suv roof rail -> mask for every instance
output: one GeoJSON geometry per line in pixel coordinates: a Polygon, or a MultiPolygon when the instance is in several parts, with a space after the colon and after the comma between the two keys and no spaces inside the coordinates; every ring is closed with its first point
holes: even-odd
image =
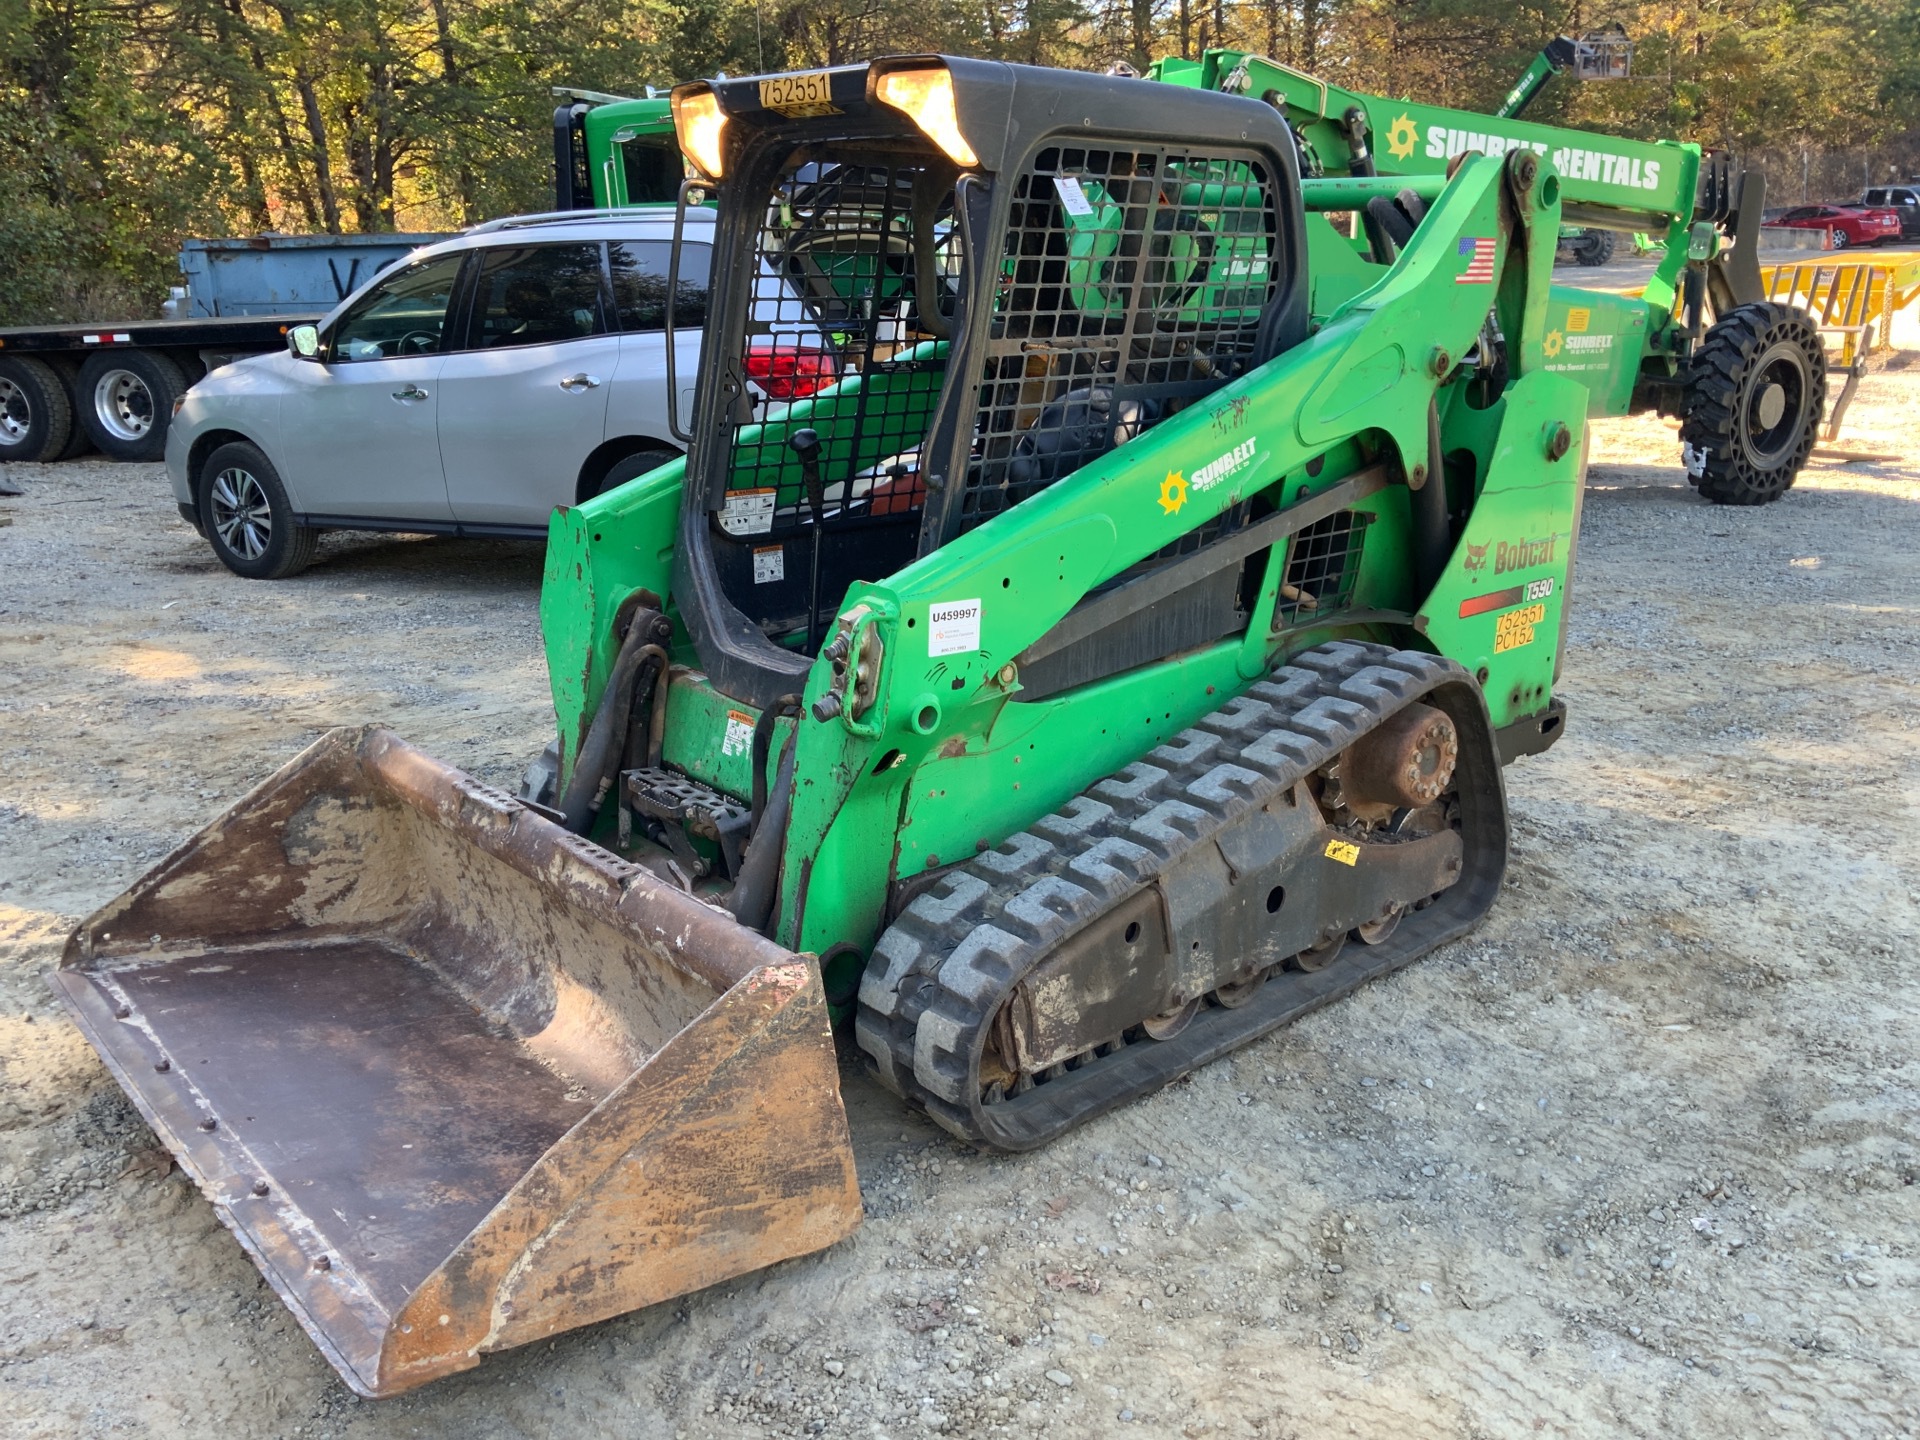
{"type": "MultiPolygon", "coordinates": [[[[670,218],[674,207],[668,203],[576,210],[554,211],[502,217],[476,224],[460,232],[466,236],[534,226],[573,223],[603,223],[610,220],[629,219],[670,218]]],[[[689,215],[700,213],[695,207],[689,207],[689,215]]]]}
{"type": "MultiPolygon", "coordinates": [[[[596,105],[627,102],[638,97],[627,96],[563,85],[550,86],[550,94],[557,99],[566,99],[596,105]]],[[[653,87],[647,86],[647,98],[654,98],[653,87]]]]}

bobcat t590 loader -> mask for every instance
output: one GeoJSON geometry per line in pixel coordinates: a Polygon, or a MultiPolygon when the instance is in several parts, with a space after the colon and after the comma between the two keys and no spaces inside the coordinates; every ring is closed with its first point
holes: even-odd
{"type": "Polygon", "coordinates": [[[837,1016],[882,1083],[979,1147],[1020,1152],[1150,1091],[1466,933],[1497,896],[1508,846],[1502,763],[1552,743],[1591,397],[1544,361],[1561,182],[1536,152],[1463,157],[1450,176],[1302,181],[1284,116],[1248,97],[960,59],[911,56],[818,72],[683,85],[673,96],[681,146],[702,171],[680,202],[719,198],[714,246],[678,243],[677,324],[709,278],[689,456],[553,519],[542,608],[560,738],[521,800],[489,790],[380,729],[331,733],[79,928],[54,980],[82,1030],[346,1380],[365,1395],[389,1395],[511,1347],[832,1244],[861,1218],[830,1029],[837,1016]],[[1390,260],[1361,254],[1324,216],[1412,190],[1424,209],[1390,260]]]}

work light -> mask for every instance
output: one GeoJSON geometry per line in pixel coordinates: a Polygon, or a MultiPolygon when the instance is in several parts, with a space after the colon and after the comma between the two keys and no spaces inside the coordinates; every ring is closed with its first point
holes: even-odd
{"type": "Polygon", "coordinates": [[[878,77],[875,93],[879,101],[903,112],[956,163],[970,167],[979,165],[978,157],[962,133],[958,124],[952,76],[944,66],[890,71],[878,77]]]}
{"type": "Polygon", "coordinates": [[[713,91],[702,88],[674,94],[672,103],[678,146],[707,179],[717,180],[722,177],[724,166],[724,136],[727,120],[713,91]]]}

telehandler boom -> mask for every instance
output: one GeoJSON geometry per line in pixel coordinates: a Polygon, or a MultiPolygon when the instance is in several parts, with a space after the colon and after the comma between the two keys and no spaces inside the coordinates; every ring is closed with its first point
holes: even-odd
{"type": "Polygon", "coordinates": [[[1499,893],[1509,835],[1501,764],[1551,744],[1593,395],[1548,359],[1562,178],[1535,150],[1463,157],[1448,177],[1301,179],[1285,117],[1257,99],[1097,76],[926,55],[682,87],[672,97],[682,150],[701,168],[679,203],[718,202],[689,455],[553,519],[541,606],[560,738],[519,800],[490,790],[378,729],[333,732],[77,929],[54,980],[78,1024],[340,1373],[363,1395],[390,1395],[513,1347],[834,1243],[861,1218],[829,1015],[842,1016],[880,1081],[957,1136],[1002,1152],[1033,1148],[1415,960],[1475,926],[1499,893]],[[1325,216],[1413,192],[1423,213],[1391,255],[1362,253],[1325,216]]]}
{"type": "MultiPolygon", "coordinates": [[[[1589,233],[1647,234],[1663,249],[1654,273],[1639,296],[1557,285],[1550,293],[1545,359],[1548,370],[1578,378],[1591,394],[1589,415],[1600,417],[1655,411],[1681,420],[1682,462],[1694,488],[1715,503],[1753,505],[1778,500],[1804,466],[1818,437],[1826,399],[1826,358],[1815,323],[1803,309],[1767,300],[1756,250],[1764,201],[1764,176],[1690,143],[1640,141],[1431,106],[1341,89],[1260,55],[1215,49],[1196,62],[1165,58],[1149,72],[1158,81],[1260,98],[1286,116],[1308,175],[1439,177],[1466,153],[1504,155],[1526,148],[1551,160],[1560,180],[1565,220],[1589,233]]],[[[1416,225],[1424,203],[1417,188],[1359,200],[1357,245],[1377,258],[1393,254],[1416,225]]],[[[1587,45],[1624,44],[1595,35],[1587,45]]]]}

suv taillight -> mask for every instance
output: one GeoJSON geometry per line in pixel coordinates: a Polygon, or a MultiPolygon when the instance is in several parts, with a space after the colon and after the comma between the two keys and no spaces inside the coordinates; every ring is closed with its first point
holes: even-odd
{"type": "Polygon", "coordinates": [[[751,342],[744,358],[747,377],[771,398],[784,401],[810,396],[834,383],[839,378],[837,361],[832,351],[816,343],[800,341],[792,337],[762,337],[751,342]]]}

